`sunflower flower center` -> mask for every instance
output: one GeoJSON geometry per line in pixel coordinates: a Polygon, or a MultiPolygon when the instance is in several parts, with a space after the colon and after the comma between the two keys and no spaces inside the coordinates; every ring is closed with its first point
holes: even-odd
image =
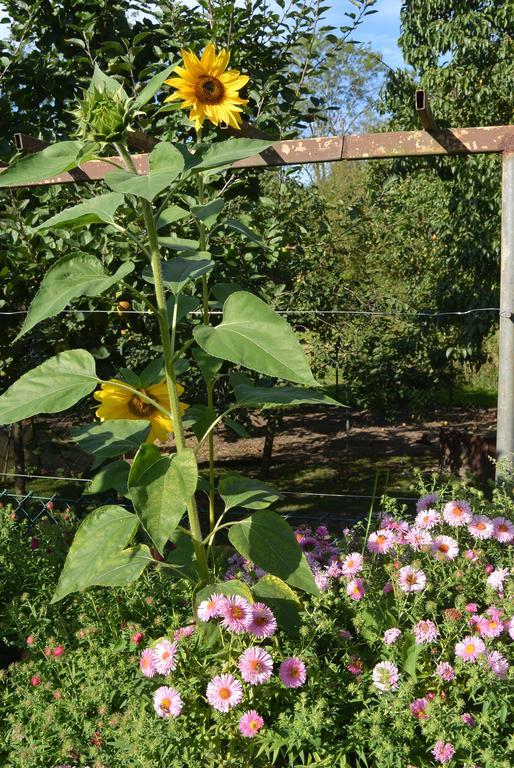
{"type": "Polygon", "coordinates": [[[142,418],[146,418],[152,415],[156,410],[154,406],[141,400],[138,396],[134,395],[128,403],[128,407],[132,414],[138,417],[142,418]]]}
{"type": "Polygon", "coordinates": [[[225,95],[225,88],[219,79],[210,75],[202,75],[197,78],[195,85],[195,94],[201,104],[214,105],[220,104],[223,100],[225,95]]]}

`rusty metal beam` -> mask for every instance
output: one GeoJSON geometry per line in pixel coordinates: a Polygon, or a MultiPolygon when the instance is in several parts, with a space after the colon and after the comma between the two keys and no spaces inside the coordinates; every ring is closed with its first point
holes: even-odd
{"type": "Polygon", "coordinates": [[[140,130],[127,132],[127,144],[131,147],[142,152],[150,152],[158,142],[155,138],[140,130]]]}
{"type": "Polygon", "coordinates": [[[276,140],[274,137],[265,132],[260,130],[250,123],[242,120],[242,124],[240,129],[236,129],[226,123],[221,123],[220,126],[222,130],[227,132],[232,135],[238,137],[258,139],[269,140],[276,140]]]}
{"type": "Polygon", "coordinates": [[[416,110],[421,121],[423,128],[427,131],[432,133],[439,132],[439,128],[432,114],[428,93],[425,90],[419,89],[415,91],[415,100],[416,110]]]}
{"type": "MultiPolygon", "coordinates": [[[[488,153],[500,153],[514,145],[514,125],[473,128],[447,129],[433,134],[426,131],[376,133],[360,135],[279,141],[259,155],[234,163],[234,168],[256,168],[349,160],[360,160],[441,155],[458,155],[488,153]]],[[[92,182],[102,180],[113,168],[108,162],[91,161],[68,173],[63,173],[27,186],[35,186],[79,182],[92,182]]],[[[133,155],[138,172],[145,175],[148,171],[148,154],[133,155]]],[[[109,161],[120,164],[119,157],[111,157],[109,161]]]]}
{"type": "Polygon", "coordinates": [[[29,153],[35,153],[40,151],[49,145],[49,143],[45,141],[23,133],[15,133],[13,139],[14,144],[17,151],[23,151],[29,153]]]}

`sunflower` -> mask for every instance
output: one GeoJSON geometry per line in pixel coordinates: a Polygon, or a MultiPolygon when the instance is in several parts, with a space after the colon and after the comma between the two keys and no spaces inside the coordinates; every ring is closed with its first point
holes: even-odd
{"type": "Polygon", "coordinates": [[[184,66],[177,66],[174,70],[178,76],[165,80],[165,83],[177,89],[177,92],[166,98],[165,101],[184,100],[180,107],[191,110],[189,116],[198,131],[206,117],[214,125],[224,122],[237,129],[241,127],[241,107],[249,102],[239,97],[239,90],[248,83],[249,77],[236,70],[226,70],[231,54],[223,48],[218,55],[213,44],[209,42],[200,59],[191,51],[181,50],[184,66]]]}
{"type": "MultiPolygon", "coordinates": [[[[101,403],[96,412],[97,417],[102,421],[123,419],[134,420],[149,420],[151,427],[146,443],[153,443],[156,438],[164,442],[173,431],[172,420],[150,403],[146,402],[132,392],[126,389],[124,382],[113,379],[102,383],[101,388],[94,393],[94,398],[101,403]]],[[[166,410],[171,410],[166,381],[163,381],[137,391],[151,398],[166,410]]],[[[178,384],[176,386],[177,392],[180,398],[184,390],[182,386],[178,384]]],[[[187,409],[188,405],[180,403],[181,414],[187,409]]]]}

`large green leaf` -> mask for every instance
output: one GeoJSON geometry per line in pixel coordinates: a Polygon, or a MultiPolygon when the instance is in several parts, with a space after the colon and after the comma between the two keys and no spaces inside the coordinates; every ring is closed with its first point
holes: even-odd
{"type": "Polygon", "coordinates": [[[46,147],[42,151],[22,157],[11,166],[0,173],[0,187],[28,185],[52,177],[76,167],[77,163],[77,158],[83,146],[81,141],[65,141],[46,147]]]}
{"type": "Polygon", "coordinates": [[[195,567],[195,559],[193,542],[189,532],[179,526],[175,530],[170,537],[170,542],[174,548],[166,554],[166,562],[172,565],[179,570],[181,574],[195,581],[198,581],[198,573],[195,567]]]}
{"type": "Polygon", "coordinates": [[[199,252],[200,245],[198,240],[194,240],[186,238],[180,238],[173,236],[167,237],[159,237],[159,244],[163,247],[171,250],[180,251],[184,251],[199,252]]]}
{"type": "MultiPolygon", "coordinates": [[[[188,283],[197,280],[204,275],[208,274],[214,268],[214,263],[210,258],[209,252],[199,252],[189,256],[176,256],[162,263],[162,271],[164,283],[175,295],[179,295],[188,283]]],[[[143,278],[150,283],[154,283],[152,271],[150,267],[146,267],[143,273],[143,278]]]]}
{"type": "Polygon", "coordinates": [[[259,154],[270,147],[275,142],[252,139],[238,138],[230,138],[224,141],[212,144],[200,153],[201,158],[198,163],[193,166],[192,171],[197,172],[212,169],[231,164],[239,160],[259,154]]]}
{"type": "Polygon", "coordinates": [[[185,429],[191,429],[199,442],[201,440],[216,418],[216,414],[214,410],[202,404],[195,404],[189,408],[183,418],[183,425],[185,429]]]}
{"type": "Polygon", "coordinates": [[[164,70],[155,75],[147,84],[135,99],[134,106],[138,109],[148,103],[158,91],[175,68],[176,64],[172,64],[164,70]]]}
{"type": "Polygon", "coordinates": [[[266,574],[251,588],[256,601],[262,601],[270,607],[277,619],[279,625],[291,634],[297,634],[301,624],[300,614],[301,604],[295,592],[283,581],[274,575],[266,574]]]}
{"type": "Polygon", "coordinates": [[[234,219],[226,219],[223,223],[223,225],[232,229],[245,237],[252,242],[261,246],[262,247],[266,247],[266,245],[260,236],[259,236],[242,222],[238,220],[234,219]]]}
{"type": "MultiPolygon", "coordinates": [[[[258,387],[250,384],[236,383],[233,387],[238,404],[245,407],[276,407],[295,406],[303,404],[312,405],[325,405],[342,407],[342,404],[330,397],[320,392],[296,387],[258,387]]],[[[231,382],[237,381],[237,376],[231,377],[231,382]]]]}
{"type": "Polygon", "coordinates": [[[198,473],[195,455],[192,450],[185,450],[172,457],[160,457],[155,461],[148,460],[148,446],[142,446],[135,459],[130,471],[128,484],[129,492],[139,519],[160,553],[178,525],[186,509],[187,503],[196,491],[198,473]],[[144,471],[140,471],[139,462],[145,465],[144,471]]]}
{"type": "Polygon", "coordinates": [[[130,261],[125,262],[114,275],[110,275],[105,272],[101,263],[93,254],[75,253],[66,256],[57,262],[46,274],[37,293],[32,302],[22,328],[17,337],[18,339],[41,321],[59,314],[72,300],[82,296],[92,297],[100,295],[124,279],[134,268],[134,264],[130,261]]]}
{"type": "Polygon", "coordinates": [[[217,327],[205,326],[197,326],[194,330],[194,336],[199,346],[212,356],[220,358],[268,375],[308,385],[316,383],[300,343],[288,323],[260,299],[252,294],[243,291],[230,294],[224,305],[222,322],[217,327]]]}
{"type": "Polygon", "coordinates": [[[149,157],[149,166],[151,172],[166,172],[175,174],[175,178],[181,173],[184,168],[185,161],[182,152],[173,144],[169,142],[160,142],[153,149],[149,157]]]}
{"type": "Polygon", "coordinates": [[[51,602],[55,603],[70,593],[82,590],[92,585],[113,586],[124,586],[132,582],[140,576],[147,564],[153,560],[148,546],[139,544],[127,549],[125,547],[133,537],[139,525],[137,517],[120,506],[113,505],[101,507],[93,512],[83,521],[78,529],[69,551],[54,595],[51,602]]]}
{"type": "Polygon", "coordinates": [[[224,198],[217,198],[204,205],[192,206],[191,211],[195,217],[205,224],[208,230],[215,224],[224,206],[224,198]]]}
{"type": "Polygon", "coordinates": [[[122,494],[126,494],[128,477],[130,466],[125,460],[117,460],[101,468],[89,484],[84,491],[84,495],[90,495],[102,493],[108,490],[114,490],[122,494]]]}
{"type": "Polygon", "coordinates": [[[422,650],[422,646],[416,643],[414,636],[410,633],[406,633],[402,649],[402,668],[411,678],[414,683],[417,681],[417,668],[418,658],[422,650]]]}
{"type": "Polygon", "coordinates": [[[235,507],[243,507],[249,509],[263,509],[268,507],[282,497],[275,489],[259,480],[248,478],[236,473],[231,473],[223,476],[220,480],[218,490],[225,504],[225,511],[235,507]]]}
{"type": "Polygon", "coordinates": [[[130,194],[151,201],[165,189],[170,186],[180,173],[180,169],[175,167],[171,167],[163,170],[151,171],[145,175],[140,175],[120,169],[112,172],[106,175],[105,180],[109,187],[116,192],[119,192],[125,195],[130,194]]]}
{"type": "Polygon", "coordinates": [[[75,441],[79,444],[80,448],[94,457],[93,468],[99,466],[105,459],[113,458],[138,449],[148,435],[150,424],[148,420],[111,420],[100,423],[91,424],[84,427],[72,429],[71,434],[75,441]]]}
{"type": "Polygon", "coordinates": [[[56,413],[68,409],[95,389],[98,382],[95,369],[95,361],[91,354],[84,349],[64,351],[23,375],[0,397],[0,424],[14,423],[41,413],[56,413]]]}
{"type": "Polygon", "coordinates": [[[177,298],[173,295],[169,296],[166,303],[167,307],[167,314],[170,327],[171,326],[176,302],[177,304],[177,315],[176,319],[177,323],[183,319],[191,312],[197,310],[201,303],[199,298],[190,296],[189,294],[183,293],[177,298]]]}
{"type": "Polygon", "coordinates": [[[190,212],[176,205],[173,205],[166,208],[160,215],[157,221],[156,225],[157,231],[177,221],[189,216],[190,212]]]}
{"type": "Polygon", "coordinates": [[[192,352],[192,356],[201,372],[203,376],[206,380],[212,380],[219,371],[223,364],[223,361],[213,357],[204,352],[201,348],[193,348],[192,352]]]}
{"type": "Polygon", "coordinates": [[[312,572],[302,551],[299,546],[292,529],[284,519],[274,512],[267,510],[257,511],[247,518],[230,527],[228,536],[231,543],[242,555],[270,573],[277,576],[294,587],[315,595],[319,593],[312,572]]]}
{"type": "Polygon", "coordinates": [[[111,224],[114,222],[114,214],[123,202],[124,198],[122,194],[116,192],[112,192],[89,199],[84,202],[66,209],[55,215],[38,226],[35,231],[62,228],[70,229],[98,223],[111,224]]]}

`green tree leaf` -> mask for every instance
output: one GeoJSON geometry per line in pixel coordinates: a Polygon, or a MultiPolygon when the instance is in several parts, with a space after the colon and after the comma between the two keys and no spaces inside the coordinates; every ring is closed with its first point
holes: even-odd
{"type": "Polygon", "coordinates": [[[223,364],[222,360],[213,357],[204,352],[201,348],[193,348],[192,352],[192,356],[201,372],[205,380],[212,380],[219,371],[223,364]]]}
{"type": "MultiPolygon", "coordinates": [[[[303,404],[312,405],[323,405],[345,407],[337,401],[321,392],[294,387],[259,387],[249,384],[233,383],[233,388],[238,404],[245,407],[278,407],[295,406],[303,404]]],[[[230,377],[231,383],[237,381],[237,376],[230,377]]]]}
{"type": "Polygon", "coordinates": [[[83,521],[78,529],[69,551],[51,604],[57,602],[67,595],[94,585],[109,586],[124,586],[131,583],[139,577],[148,563],[153,561],[149,549],[146,545],[138,544],[125,550],[124,548],[135,534],[139,525],[137,517],[120,506],[111,505],[98,508],[83,521]]]}
{"type": "Polygon", "coordinates": [[[99,223],[110,224],[114,222],[114,214],[123,202],[124,198],[122,194],[114,192],[97,196],[79,204],[66,209],[55,215],[38,226],[34,231],[62,228],[70,229],[99,223]]]}
{"type": "Polygon", "coordinates": [[[147,104],[159,90],[162,86],[165,80],[170,76],[176,65],[177,64],[172,64],[164,70],[155,75],[146,85],[135,99],[134,106],[138,109],[147,104]]]}
{"type": "Polygon", "coordinates": [[[266,247],[265,243],[260,236],[259,236],[252,230],[244,224],[238,220],[234,219],[228,219],[223,221],[223,225],[232,229],[245,237],[252,242],[257,244],[262,247],[266,247]]]}
{"type": "Polygon", "coordinates": [[[252,139],[236,138],[230,138],[226,140],[209,145],[206,150],[202,152],[199,158],[199,162],[192,167],[192,171],[197,172],[212,169],[231,164],[237,161],[259,154],[270,147],[275,142],[252,139]]]}
{"type": "Polygon", "coordinates": [[[51,145],[36,153],[23,156],[5,170],[0,173],[0,187],[19,186],[25,186],[52,177],[76,167],[78,155],[82,148],[83,143],[79,141],[66,141],[51,145]]]}
{"type": "Polygon", "coordinates": [[[222,321],[217,327],[205,326],[197,326],[194,330],[195,340],[208,354],[243,366],[261,373],[307,385],[316,383],[300,343],[288,323],[259,298],[249,293],[242,291],[231,294],[225,302],[222,321]]]}
{"type": "Polygon", "coordinates": [[[122,494],[126,494],[128,477],[130,466],[125,460],[117,460],[101,468],[83,492],[84,495],[90,495],[102,493],[108,490],[114,490],[122,494]]]}
{"type": "Polygon", "coordinates": [[[130,261],[125,262],[114,275],[110,275],[105,272],[101,263],[93,254],[75,253],[64,257],[55,264],[46,274],[37,293],[32,302],[23,325],[16,339],[18,339],[43,320],[58,314],[74,299],[83,296],[91,297],[100,295],[124,279],[134,268],[134,264],[130,261]]]}
{"type": "Polygon", "coordinates": [[[292,635],[296,635],[300,629],[301,621],[300,616],[301,604],[295,592],[283,581],[274,575],[266,574],[251,588],[256,601],[263,602],[268,605],[276,617],[279,625],[292,635]]]}
{"type": "Polygon", "coordinates": [[[187,411],[183,418],[183,422],[184,428],[189,429],[194,433],[198,441],[200,441],[216,418],[216,414],[214,410],[202,404],[193,404],[187,411]]]}
{"type": "Polygon", "coordinates": [[[197,484],[198,473],[195,455],[192,450],[185,450],[171,458],[167,457],[160,457],[155,461],[148,457],[148,446],[142,446],[135,459],[130,471],[128,484],[130,495],[139,519],[160,553],[179,523],[186,509],[186,505],[195,492],[197,484]],[[144,471],[140,471],[139,464],[141,460],[145,466],[144,471]]]}
{"type": "Polygon", "coordinates": [[[78,349],[63,352],[50,359],[23,375],[0,397],[0,424],[14,423],[41,413],[56,413],[68,409],[94,390],[99,380],[96,375],[95,360],[87,350],[78,349]]]}
{"type": "Polygon", "coordinates": [[[230,527],[228,536],[231,543],[242,555],[273,575],[277,576],[292,586],[315,595],[319,593],[312,572],[302,551],[299,546],[292,529],[284,519],[274,512],[267,510],[260,510],[230,527]]]}
{"type": "Polygon", "coordinates": [[[218,491],[225,504],[225,511],[235,507],[243,507],[249,509],[263,509],[269,506],[278,500],[281,496],[275,489],[259,480],[248,478],[236,473],[231,473],[222,476],[219,483],[218,491]]]}
{"type": "Polygon", "coordinates": [[[150,427],[149,421],[145,420],[111,420],[100,423],[96,423],[70,430],[74,440],[79,444],[80,448],[94,457],[92,468],[96,468],[106,459],[113,458],[138,449],[148,435],[150,427]]]}

